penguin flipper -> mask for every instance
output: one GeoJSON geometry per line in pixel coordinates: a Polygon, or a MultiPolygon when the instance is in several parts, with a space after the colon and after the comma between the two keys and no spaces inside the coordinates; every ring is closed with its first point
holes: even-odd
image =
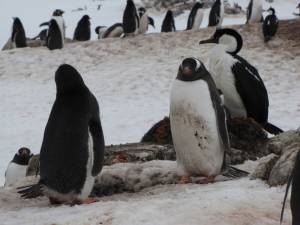
{"type": "Polygon", "coordinates": [[[282,224],[284,214],[284,210],[287,197],[289,189],[291,185],[292,179],[293,181],[293,173],[292,173],[289,178],[286,189],[283,202],[281,213],[280,221],[280,225],[282,224]]]}
{"type": "Polygon", "coordinates": [[[272,124],[268,122],[267,122],[263,124],[262,123],[263,128],[268,132],[272,134],[277,135],[284,132],[283,130],[272,124]]]}
{"type": "Polygon", "coordinates": [[[225,166],[227,167],[223,170],[222,175],[231,179],[236,179],[248,176],[249,174],[249,172],[244,171],[231,166],[225,166]]]}
{"type": "Polygon", "coordinates": [[[38,183],[39,184],[35,184],[26,186],[19,187],[16,189],[20,190],[18,192],[21,196],[21,198],[29,199],[36,198],[40,196],[44,196],[43,195],[41,188],[41,185],[38,183]]]}
{"type": "Polygon", "coordinates": [[[46,26],[50,26],[50,22],[43,22],[45,23],[41,23],[39,26],[39,27],[46,26]]]}

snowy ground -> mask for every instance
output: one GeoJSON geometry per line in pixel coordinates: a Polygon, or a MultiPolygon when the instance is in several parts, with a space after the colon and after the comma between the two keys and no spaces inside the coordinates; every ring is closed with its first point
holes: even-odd
{"type": "MultiPolygon", "coordinates": [[[[69,63],[79,70],[89,88],[96,96],[99,102],[106,144],[114,144],[138,141],[150,126],[168,114],[170,85],[176,75],[179,64],[185,57],[194,56],[198,57],[207,65],[207,57],[210,46],[198,46],[199,40],[206,38],[213,33],[213,28],[196,32],[181,32],[170,34],[152,34],[131,39],[111,39],[81,43],[67,44],[64,49],[50,52],[46,48],[22,49],[0,52],[0,94],[1,98],[0,117],[0,186],[4,181],[4,172],[7,165],[19,147],[26,146],[38,153],[41,144],[43,133],[55,96],[54,72],[61,63],[69,63]]],[[[48,202],[43,198],[35,200],[22,200],[12,191],[0,190],[0,224],[128,224],[165,224],[176,225],[211,224],[246,225],[277,224],[284,192],[284,187],[270,188],[261,181],[253,181],[246,178],[238,181],[223,182],[207,185],[168,185],[149,188],[137,194],[123,194],[102,198],[99,203],[87,206],[67,207],[69,206],[49,207],[48,202]]],[[[259,28],[248,27],[241,30],[246,43],[240,54],[258,68],[269,92],[270,104],[270,121],[284,129],[294,129],[300,126],[300,105],[299,101],[300,79],[300,57],[299,46],[294,48],[284,39],[278,38],[268,45],[264,46],[259,28]]],[[[253,163],[249,162],[243,166],[251,171],[253,163]]],[[[6,14],[11,4],[4,0],[6,14]]],[[[18,7],[16,13],[24,15],[18,7]]],[[[111,7],[118,7],[114,0],[111,7]]],[[[288,210],[285,218],[290,218],[288,210]]],[[[26,26],[31,27],[30,19],[26,26]]],[[[45,16],[35,24],[39,24],[45,16]]]]}

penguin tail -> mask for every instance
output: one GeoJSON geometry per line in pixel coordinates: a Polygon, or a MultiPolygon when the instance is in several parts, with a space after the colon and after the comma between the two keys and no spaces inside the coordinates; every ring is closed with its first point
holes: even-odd
{"type": "Polygon", "coordinates": [[[29,185],[16,188],[20,191],[17,192],[21,195],[21,198],[29,199],[36,198],[43,195],[40,183],[36,183],[38,184],[29,185]]]}
{"type": "Polygon", "coordinates": [[[268,132],[274,135],[277,135],[284,132],[283,130],[268,122],[267,122],[263,124],[262,123],[263,128],[268,132]]]}
{"type": "Polygon", "coordinates": [[[286,189],[284,198],[281,212],[280,221],[280,225],[282,224],[284,213],[285,205],[289,189],[291,185],[291,183],[293,179],[293,173],[292,173],[288,180],[287,186],[286,189]]]}
{"type": "Polygon", "coordinates": [[[241,170],[231,166],[226,166],[225,170],[222,173],[222,175],[228,178],[232,179],[236,179],[248,176],[249,174],[248,172],[241,170]]]}

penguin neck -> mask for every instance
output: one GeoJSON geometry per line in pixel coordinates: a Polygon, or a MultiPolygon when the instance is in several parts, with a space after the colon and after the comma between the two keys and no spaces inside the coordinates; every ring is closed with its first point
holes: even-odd
{"type": "Polygon", "coordinates": [[[21,155],[15,154],[14,158],[13,158],[12,162],[20,165],[28,165],[29,159],[30,158],[26,158],[19,156],[21,155]]]}

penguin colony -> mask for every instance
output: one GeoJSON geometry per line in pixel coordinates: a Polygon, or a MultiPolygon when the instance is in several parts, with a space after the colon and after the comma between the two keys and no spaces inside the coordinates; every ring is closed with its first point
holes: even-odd
{"type": "MultiPolygon", "coordinates": [[[[200,183],[214,182],[215,177],[222,174],[231,178],[247,177],[248,173],[229,166],[224,156],[231,150],[226,121],[230,119],[241,118],[254,120],[269,133],[276,135],[284,131],[268,121],[269,102],[267,89],[257,69],[245,59],[238,55],[243,45],[242,36],[235,30],[221,27],[224,17],[224,0],[216,0],[210,10],[208,26],[217,26],[216,32],[209,39],[200,41],[199,44],[214,44],[210,50],[209,63],[209,70],[198,58],[186,58],[180,64],[176,78],[173,82],[170,97],[170,119],[172,135],[177,158],[177,172],[181,179],[181,183],[190,183],[192,176],[200,176],[205,178],[200,183]]],[[[55,73],[56,91],[56,97],[44,133],[40,154],[40,178],[38,183],[22,188],[19,192],[23,198],[33,198],[43,195],[48,197],[51,204],[74,204],[91,203],[95,201],[89,198],[97,175],[101,173],[104,157],[104,138],[99,113],[99,106],[97,100],[87,87],[78,71],[70,65],[62,64],[55,73]]],[[[114,37],[126,37],[147,33],[149,24],[155,28],[155,23],[144,7],[137,8],[132,0],[127,0],[122,23],[116,23],[109,27],[99,26],[95,29],[99,39],[114,37]]],[[[265,42],[270,41],[276,34],[279,22],[272,7],[268,9],[269,14],[264,20],[262,0],[250,0],[247,10],[247,24],[262,22],[262,28],[265,42]]],[[[47,47],[52,50],[64,48],[65,32],[65,25],[62,10],[55,10],[49,22],[40,25],[49,27],[40,32],[34,39],[39,39],[45,41],[47,47]]],[[[9,164],[5,174],[5,187],[12,186],[24,177],[28,162],[32,155],[29,149],[21,148],[9,164]]],[[[292,186],[291,205],[293,220],[293,225],[300,224],[299,212],[300,208],[300,152],[286,189],[285,202],[290,185],[292,186]]],[[[188,18],[186,30],[198,30],[204,18],[203,3],[197,2],[192,9],[188,18]]],[[[91,39],[91,27],[89,15],[84,15],[80,20],[75,30],[73,39],[77,41],[86,41],[91,39]]],[[[14,18],[11,41],[16,48],[26,47],[26,35],[22,24],[19,18],[14,18]]],[[[168,10],[162,23],[161,32],[176,32],[174,13],[168,10]]],[[[283,206],[281,220],[283,216],[283,206]]]]}

